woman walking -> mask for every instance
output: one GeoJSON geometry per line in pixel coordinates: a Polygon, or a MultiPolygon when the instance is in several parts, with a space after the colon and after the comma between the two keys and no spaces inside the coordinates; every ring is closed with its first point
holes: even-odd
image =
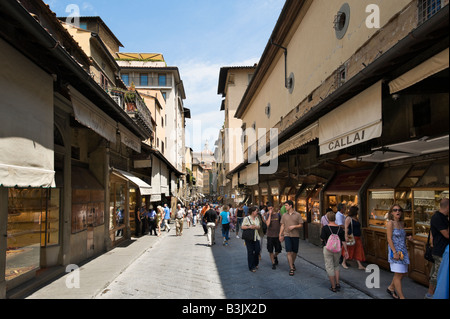
{"type": "Polygon", "coordinates": [[[164,218],[164,211],[162,207],[161,206],[157,206],[156,224],[157,226],[158,231],[157,234],[158,237],[161,236],[161,225],[164,218]]]}
{"type": "MultiPolygon", "coordinates": [[[[390,268],[394,275],[392,282],[387,288],[387,292],[393,299],[405,299],[403,294],[401,281],[408,272],[408,266],[410,262],[406,245],[406,232],[404,228],[403,216],[403,209],[397,204],[395,204],[390,208],[387,226],[388,256],[388,260],[390,264],[390,268]]],[[[407,238],[411,240],[411,235],[407,238]]]]}
{"type": "Polygon", "coordinates": [[[226,205],[223,206],[223,211],[220,213],[219,218],[222,228],[223,245],[226,246],[228,246],[229,235],[230,227],[230,216],[229,207],[226,205]]]}
{"type": "MultiPolygon", "coordinates": [[[[365,270],[365,267],[360,263],[365,261],[365,257],[363,245],[361,237],[361,224],[358,219],[358,212],[359,208],[356,206],[351,206],[349,210],[348,215],[345,221],[345,234],[346,242],[348,242],[348,235],[353,235],[355,240],[355,244],[351,246],[348,246],[348,260],[356,260],[358,265],[358,269],[365,270]]],[[[343,268],[348,269],[346,262],[347,258],[344,258],[342,264],[343,268]]]]}
{"type": "Polygon", "coordinates": [[[247,250],[248,267],[250,271],[255,272],[258,267],[259,261],[259,254],[261,249],[260,244],[260,239],[259,230],[261,226],[259,218],[257,217],[258,213],[257,207],[251,207],[249,210],[249,216],[245,217],[242,224],[242,230],[253,229],[254,233],[253,240],[247,239],[246,238],[245,243],[247,250]]]}
{"type": "MultiPolygon", "coordinates": [[[[321,234],[320,238],[324,241],[325,245],[323,248],[323,252],[325,264],[325,268],[331,284],[330,290],[333,292],[336,292],[340,290],[340,283],[339,278],[340,274],[339,269],[339,261],[343,245],[344,257],[348,258],[347,246],[345,242],[345,235],[344,231],[341,227],[336,224],[336,214],[332,211],[327,213],[328,224],[322,228],[321,234]],[[328,241],[333,234],[338,236],[340,241],[340,245],[335,244],[335,250],[330,250],[328,241]]],[[[334,236],[333,236],[332,240],[335,240],[334,236]]]]}

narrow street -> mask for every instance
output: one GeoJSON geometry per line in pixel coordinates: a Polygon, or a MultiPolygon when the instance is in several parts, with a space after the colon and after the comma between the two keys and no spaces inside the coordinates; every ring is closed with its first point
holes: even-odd
{"type": "Polygon", "coordinates": [[[153,247],[145,252],[96,297],[102,299],[224,299],[370,299],[368,295],[344,283],[340,292],[334,293],[329,290],[329,282],[325,271],[298,257],[296,263],[297,270],[295,276],[289,276],[286,256],[283,252],[279,257],[279,266],[275,271],[271,267],[271,263],[267,250],[263,247],[259,270],[255,273],[248,272],[246,252],[243,240],[235,238],[235,233],[231,232],[231,238],[228,246],[222,246],[220,226],[216,230],[216,244],[212,248],[205,245],[207,241],[201,226],[186,228],[180,238],[175,235],[175,228],[172,223],[172,230],[153,247]]]}

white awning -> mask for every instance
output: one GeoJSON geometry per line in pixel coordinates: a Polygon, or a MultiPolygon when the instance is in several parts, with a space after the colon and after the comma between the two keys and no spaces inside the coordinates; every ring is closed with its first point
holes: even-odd
{"type": "Polygon", "coordinates": [[[264,158],[259,158],[262,165],[274,159],[300,147],[318,138],[319,138],[319,122],[315,122],[315,123],[306,128],[300,132],[296,134],[278,146],[278,152],[271,153],[270,157],[264,158]]]}
{"type": "Polygon", "coordinates": [[[320,155],[325,154],[365,142],[372,139],[382,136],[382,81],[380,81],[348,101],[319,119],[319,135],[320,155]]]}
{"type": "Polygon", "coordinates": [[[132,183],[139,187],[141,195],[145,196],[146,195],[152,195],[152,187],[145,182],[143,180],[128,172],[123,171],[115,168],[113,168],[112,173],[120,177],[122,177],[128,180],[132,183]]]}
{"type": "Polygon", "coordinates": [[[161,168],[160,170],[161,165],[165,165],[158,159],[158,157],[154,155],[152,155],[152,175],[151,179],[152,187],[152,193],[153,195],[160,194],[162,193],[161,188],[161,168]]]}
{"type": "Polygon", "coordinates": [[[232,179],[232,188],[238,187],[238,173],[234,173],[236,174],[233,174],[232,179]]]}
{"type": "Polygon", "coordinates": [[[118,127],[120,132],[121,138],[121,142],[125,145],[137,152],[141,154],[141,142],[140,138],[135,135],[124,126],[120,123],[118,123],[118,127]]]}
{"type": "Polygon", "coordinates": [[[116,143],[117,123],[105,113],[99,109],[96,105],[86,98],[79,92],[76,89],[69,85],[68,87],[71,98],[76,120],[85,126],[89,128],[112,143],[116,143]]]}
{"type": "Polygon", "coordinates": [[[413,69],[402,75],[389,83],[390,91],[391,94],[401,91],[439,72],[449,68],[449,47],[447,49],[434,56],[413,69]]]}
{"type": "Polygon", "coordinates": [[[354,161],[358,161],[380,163],[422,155],[440,152],[449,150],[449,135],[448,135],[432,139],[427,137],[416,140],[389,145],[381,148],[373,148],[373,153],[366,155],[348,159],[342,162],[354,161]]]}
{"type": "Polygon", "coordinates": [[[257,162],[252,164],[251,164],[246,168],[247,178],[247,185],[251,186],[254,185],[258,185],[259,181],[259,163],[257,162]]]}
{"type": "Polygon", "coordinates": [[[0,94],[1,98],[0,117],[0,186],[7,187],[55,187],[54,175],[54,112],[53,89],[53,78],[0,38],[0,94]]]}

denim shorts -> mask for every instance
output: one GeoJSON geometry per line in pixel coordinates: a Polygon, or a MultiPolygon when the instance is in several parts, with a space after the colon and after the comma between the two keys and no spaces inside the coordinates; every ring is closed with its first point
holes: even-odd
{"type": "Polygon", "coordinates": [[[291,252],[298,253],[299,245],[299,237],[285,237],[285,248],[286,252],[291,252]]]}

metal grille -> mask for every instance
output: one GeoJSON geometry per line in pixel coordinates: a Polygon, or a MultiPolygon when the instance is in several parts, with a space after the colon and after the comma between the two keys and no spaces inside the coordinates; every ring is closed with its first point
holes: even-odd
{"type": "Polygon", "coordinates": [[[418,19],[419,25],[423,23],[429,19],[441,9],[441,0],[419,0],[418,3],[418,19]]]}

